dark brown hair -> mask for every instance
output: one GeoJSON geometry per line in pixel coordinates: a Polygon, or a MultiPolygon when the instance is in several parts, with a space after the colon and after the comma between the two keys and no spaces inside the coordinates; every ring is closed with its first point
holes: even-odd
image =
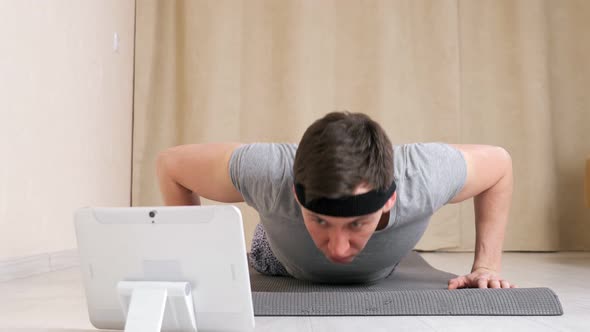
{"type": "Polygon", "coordinates": [[[306,202],[318,198],[337,198],[351,195],[361,183],[367,183],[372,189],[387,190],[393,181],[393,152],[391,143],[385,132],[379,124],[363,113],[337,112],[332,112],[317,120],[306,130],[299,144],[294,161],[294,176],[295,182],[302,185],[305,189],[306,202]]]}

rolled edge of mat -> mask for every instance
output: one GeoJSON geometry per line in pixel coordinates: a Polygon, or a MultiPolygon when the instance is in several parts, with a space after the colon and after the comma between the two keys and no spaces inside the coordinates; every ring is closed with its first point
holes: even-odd
{"type": "Polygon", "coordinates": [[[517,288],[509,289],[407,290],[371,292],[357,293],[329,292],[297,293],[253,292],[254,312],[256,316],[414,316],[418,315],[431,316],[554,316],[563,315],[563,309],[557,296],[550,288],[517,288]]]}

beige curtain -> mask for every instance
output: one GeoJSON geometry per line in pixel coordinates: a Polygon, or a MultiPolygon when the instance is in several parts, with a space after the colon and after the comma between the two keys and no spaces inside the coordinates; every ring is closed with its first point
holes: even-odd
{"type": "MultiPolygon", "coordinates": [[[[590,1],[545,1],[489,0],[401,1],[321,0],[173,1],[137,0],[133,175],[133,205],[161,205],[155,173],[156,153],[172,145],[218,141],[276,141],[297,142],[310,122],[335,109],[365,112],[384,125],[394,144],[422,141],[436,141],[501,145],[512,153],[515,175],[515,192],[505,245],[506,250],[590,250],[590,210],[584,206],[584,161],[590,153],[590,1]]],[[[474,219],[472,201],[445,207],[436,215],[418,247],[422,249],[471,250],[474,243],[474,219]]],[[[255,213],[244,205],[247,241],[258,218],[255,213]]]]}

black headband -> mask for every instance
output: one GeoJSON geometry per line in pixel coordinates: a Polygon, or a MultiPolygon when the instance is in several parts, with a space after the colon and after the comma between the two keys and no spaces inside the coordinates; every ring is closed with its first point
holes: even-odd
{"type": "Polygon", "coordinates": [[[330,198],[318,198],[306,203],[305,196],[305,188],[300,184],[295,183],[295,191],[300,204],[310,211],[323,215],[339,217],[351,217],[369,214],[375,212],[384,206],[388,199],[392,196],[396,189],[395,181],[393,181],[390,187],[384,191],[373,190],[363,194],[342,197],[334,199],[330,198]]]}

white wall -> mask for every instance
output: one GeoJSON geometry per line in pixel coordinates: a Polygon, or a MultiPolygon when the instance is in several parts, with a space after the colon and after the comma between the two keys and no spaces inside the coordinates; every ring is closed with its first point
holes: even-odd
{"type": "Polygon", "coordinates": [[[133,62],[134,22],[134,0],[47,1],[0,0],[0,260],[76,248],[72,216],[75,209],[84,206],[128,206],[130,201],[133,62]],[[119,51],[113,51],[113,36],[116,31],[119,35],[120,45],[119,51]]]}

